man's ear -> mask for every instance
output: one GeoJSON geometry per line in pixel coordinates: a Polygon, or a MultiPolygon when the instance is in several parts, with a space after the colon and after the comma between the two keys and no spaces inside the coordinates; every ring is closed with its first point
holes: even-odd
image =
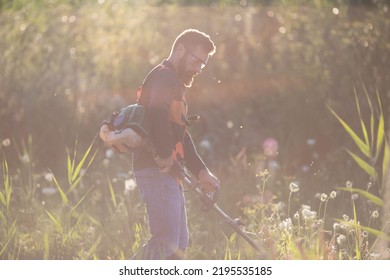
{"type": "Polygon", "coordinates": [[[177,56],[178,58],[182,58],[184,55],[186,51],[184,46],[183,44],[179,44],[177,47],[176,52],[177,52],[177,56]]]}

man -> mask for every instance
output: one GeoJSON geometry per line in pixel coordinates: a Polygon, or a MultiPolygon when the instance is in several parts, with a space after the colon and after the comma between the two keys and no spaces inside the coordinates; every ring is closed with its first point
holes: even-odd
{"type": "Polygon", "coordinates": [[[215,46],[208,35],[197,30],[189,29],[181,33],[176,39],[172,47],[169,57],[156,67],[147,75],[139,92],[138,103],[146,107],[151,125],[150,138],[156,150],[155,156],[142,149],[135,152],[133,159],[133,169],[136,181],[143,200],[146,204],[150,228],[152,236],[148,243],[144,246],[141,258],[148,259],[181,259],[188,244],[188,233],[185,201],[181,184],[173,170],[173,166],[184,164],[199,181],[205,192],[212,192],[219,187],[220,182],[208,169],[197,153],[190,135],[186,129],[187,121],[187,105],[185,99],[185,88],[191,87],[195,76],[199,74],[206,65],[209,59],[215,52],[215,46]]]}

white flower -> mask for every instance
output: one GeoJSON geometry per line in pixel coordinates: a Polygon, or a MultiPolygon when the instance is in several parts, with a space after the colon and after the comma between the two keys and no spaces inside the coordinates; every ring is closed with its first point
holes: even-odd
{"type": "Polygon", "coordinates": [[[357,195],[359,194],[354,193],[356,194],[352,194],[351,197],[352,200],[357,200],[359,196],[357,195]]]}
{"type": "Polygon", "coordinates": [[[352,188],[353,184],[351,181],[347,181],[346,184],[347,189],[348,188],[352,188]]]}
{"type": "Polygon", "coordinates": [[[136,183],[134,179],[129,179],[125,180],[125,191],[131,191],[135,190],[136,187],[136,183]]]}
{"type": "Polygon", "coordinates": [[[292,226],[292,223],[291,218],[289,218],[285,220],[280,223],[279,226],[280,229],[291,230],[292,226]]]}
{"type": "Polygon", "coordinates": [[[309,208],[310,209],[304,208],[303,208],[301,212],[302,212],[303,219],[306,220],[314,220],[317,216],[317,212],[309,210],[311,209],[309,208]]]}
{"type": "Polygon", "coordinates": [[[327,200],[328,196],[327,194],[323,193],[322,192],[320,199],[323,203],[324,202],[327,200]]]}
{"type": "Polygon", "coordinates": [[[372,214],[372,218],[376,219],[377,218],[379,217],[379,213],[376,209],[372,214]]]}
{"type": "Polygon", "coordinates": [[[337,195],[336,191],[332,191],[329,196],[331,199],[334,199],[337,195]]]}
{"type": "Polygon", "coordinates": [[[299,187],[297,183],[293,182],[291,184],[290,182],[289,188],[291,192],[297,192],[299,191],[299,187]]]}
{"type": "Polygon", "coordinates": [[[339,245],[343,245],[346,241],[346,236],[344,235],[339,235],[336,240],[339,245]]]}

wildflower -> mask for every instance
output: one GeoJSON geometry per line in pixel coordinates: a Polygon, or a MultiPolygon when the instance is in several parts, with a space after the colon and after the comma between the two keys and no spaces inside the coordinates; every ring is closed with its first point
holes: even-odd
{"type": "Polygon", "coordinates": [[[333,226],[334,231],[338,231],[340,228],[340,224],[338,223],[334,223],[333,226]]]}
{"type": "Polygon", "coordinates": [[[362,236],[364,237],[368,237],[368,235],[369,235],[367,231],[363,231],[362,236]]]}
{"type": "Polygon", "coordinates": [[[129,192],[135,190],[136,186],[136,183],[134,179],[127,179],[129,180],[125,180],[125,193],[126,191],[129,192]]]}
{"type": "Polygon", "coordinates": [[[327,200],[328,196],[327,194],[323,193],[322,192],[320,199],[323,203],[324,202],[327,200]]]}
{"type": "Polygon", "coordinates": [[[332,191],[329,196],[331,199],[334,199],[337,195],[336,191],[332,191]]]}
{"type": "Polygon", "coordinates": [[[2,146],[7,147],[11,145],[11,142],[9,138],[7,138],[2,141],[2,146]]]}
{"type": "Polygon", "coordinates": [[[296,219],[299,219],[299,215],[298,210],[294,215],[295,220],[296,219]]]}
{"type": "Polygon", "coordinates": [[[269,174],[269,173],[268,169],[264,169],[264,170],[259,172],[259,173],[256,174],[256,177],[260,177],[264,178],[268,176],[269,174]]]}
{"type": "Polygon", "coordinates": [[[336,240],[339,245],[343,245],[346,241],[346,236],[344,235],[339,235],[336,240]]]}
{"type": "Polygon", "coordinates": [[[299,191],[299,187],[297,183],[293,182],[291,184],[290,182],[289,188],[291,192],[297,192],[299,191]]]}
{"type": "Polygon", "coordinates": [[[351,197],[352,200],[357,200],[359,196],[357,195],[359,194],[352,194],[351,197]]]}
{"type": "Polygon", "coordinates": [[[376,209],[372,214],[372,218],[376,219],[377,218],[379,217],[379,213],[376,209]]]}
{"type": "Polygon", "coordinates": [[[314,220],[317,216],[317,212],[309,210],[311,209],[309,208],[310,209],[304,208],[303,208],[301,212],[304,220],[314,220]]]}
{"type": "Polygon", "coordinates": [[[280,229],[291,230],[292,226],[292,223],[291,218],[287,218],[286,220],[282,221],[279,225],[279,227],[280,229]]]}
{"type": "Polygon", "coordinates": [[[344,221],[348,221],[349,220],[349,216],[345,214],[342,215],[344,216],[342,216],[344,221]]]}
{"type": "Polygon", "coordinates": [[[323,219],[319,219],[317,223],[319,224],[317,225],[321,225],[325,223],[324,222],[323,219]]]}
{"type": "Polygon", "coordinates": [[[353,184],[351,181],[347,181],[346,184],[347,189],[348,188],[352,188],[353,184]]]}

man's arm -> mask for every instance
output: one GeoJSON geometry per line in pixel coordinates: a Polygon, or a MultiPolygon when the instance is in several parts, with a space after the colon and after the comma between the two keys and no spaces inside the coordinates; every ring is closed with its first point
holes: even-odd
{"type": "Polygon", "coordinates": [[[212,192],[216,189],[220,187],[220,183],[219,179],[212,174],[208,169],[203,161],[197,152],[194,144],[190,135],[187,130],[183,140],[185,160],[186,167],[190,170],[191,173],[197,176],[202,187],[205,192],[212,192]]]}

